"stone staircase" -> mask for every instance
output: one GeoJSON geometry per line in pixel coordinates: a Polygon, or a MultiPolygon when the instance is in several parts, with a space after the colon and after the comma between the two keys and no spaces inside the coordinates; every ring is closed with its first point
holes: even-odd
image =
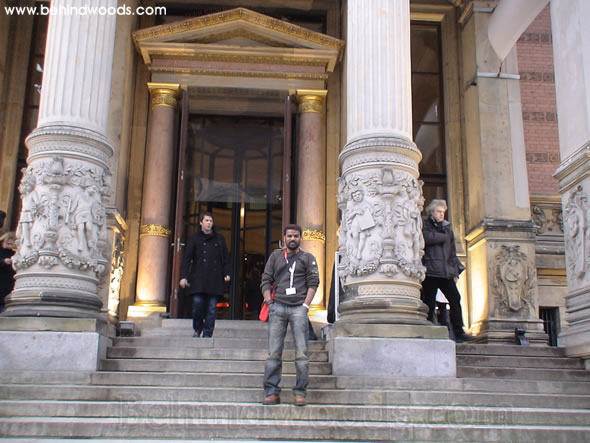
{"type": "Polygon", "coordinates": [[[99,372],[0,372],[0,435],[8,440],[45,438],[112,439],[268,440],[273,441],[365,441],[590,442],[590,372],[584,370],[580,361],[566,358],[562,349],[491,345],[457,345],[457,378],[388,378],[332,376],[324,341],[312,342],[308,407],[294,407],[290,388],[294,383],[293,347],[288,341],[283,372],[282,405],[262,406],[262,377],[266,348],[266,325],[255,321],[244,322],[219,321],[213,339],[191,338],[190,320],[165,320],[162,328],[144,331],[141,337],[115,337],[99,372]]]}

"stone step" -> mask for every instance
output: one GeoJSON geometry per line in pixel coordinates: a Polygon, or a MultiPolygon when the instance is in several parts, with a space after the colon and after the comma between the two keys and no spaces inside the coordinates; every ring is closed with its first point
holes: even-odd
{"type": "MultiPolygon", "coordinates": [[[[264,361],[208,360],[177,360],[155,359],[105,359],[100,362],[100,369],[110,371],[150,371],[161,372],[216,373],[253,373],[264,374],[264,361]]],[[[331,364],[322,362],[309,362],[309,374],[330,374],[332,370],[331,364]]],[[[283,374],[295,374],[295,364],[291,362],[284,362],[282,368],[283,374]]]]}
{"type": "MultiPolygon", "coordinates": [[[[412,390],[371,390],[309,389],[307,399],[310,404],[329,405],[421,406],[449,406],[515,408],[529,408],[541,405],[545,408],[560,409],[590,409],[590,395],[523,394],[503,392],[418,391],[412,390]]],[[[25,385],[0,385],[0,398],[5,400],[24,401],[28,400],[107,401],[129,402],[146,401],[161,401],[173,403],[182,401],[203,402],[260,403],[264,397],[262,387],[251,388],[163,387],[127,386],[39,385],[29,384],[25,385]]],[[[292,403],[293,395],[284,383],[285,389],[281,396],[284,403],[292,403]]]]}
{"type": "Polygon", "coordinates": [[[515,356],[522,357],[526,356],[545,357],[566,357],[565,348],[545,346],[526,346],[510,345],[488,344],[456,344],[456,355],[480,355],[515,356]]]}
{"type": "MultiPolygon", "coordinates": [[[[226,328],[225,329],[216,327],[212,338],[249,338],[266,339],[268,335],[267,329],[248,329],[226,328]]],[[[150,330],[142,330],[141,337],[188,337],[192,338],[193,331],[192,327],[188,328],[165,328],[150,330]]],[[[288,331],[289,336],[292,334],[288,331]]]]}
{"type": "MultiPolygon", "coordinates": [[[[107,350],[107,358],[118,359],[126,358],[143,359],[187,359],[218,360],[236,360],[265,361],[269,353],[265,350],[251,349],[227,349],[164,347],[119,347],[109,347],[107,350]]],[[[328,351],[309,351],[310,361],[323,362],[328,362],[328,351]]],[[[283,355],[284,361],[295,361],[295,350],[284,350],[283,355]]]]}
{"type": "MultiPolygon", "coordinates": [[[[508,380],[504,379],[468,378],[382,377],[364,377],[321,375],[315,375],[310,378],[309,389],[346,389],[377,390],[456,391],[501,392],[543,394],[569,394],[590,395],[590,383],[583,382],[533,380],[508,380]]],[[[60,384],[130,386],[187,387],[213,387],[238,388],[242,387],[259,388],[262,384],[263,374],[224,374],[168,372],[131,372],[105,371],[84,373],[80,372],[60,371],[48,373],[36,371],[1,371],[0,376],[0,384],[41,384],[45,385],[60,384]]],[[[294,386],[296,376],[287,374],[282,377],[282,387],[294,386]]]]}
{"type": "MultiPolygon", "coordinates": [[[[162,347],[205,348],[236,349],[268,349],[268,340],[266,337],[262,339],[222,338],[193,338],[189,335],[179,337],[171,335],[172,336],[134,337],[119,337],[113,338],[113,345],[116,347],[120,346],[127,347],[137,346],[138,347],[162,347]]],[[[309,350],[325,350],[325,341],[309,341],[309,350]]],[[[291,338],[287,336],[285,342],[285,349],[294,349],[294,345],[291,338]]]]}
{"type": "Polygon", "coordinates": [[[511,368],[495,367],[473,366],[466,367],[464,366],[457,366],[457,377],[467,377],[474,378],[474,377],[528,380],[574,381],[583,382],[590,382],[590,372],[586,370],[562,369],[547,369],[525,368],[511,368]]]}
{"type": "MultiPolygon", "coordinates": [[[[229,320],[217,319],[215,325],[215,330],[222,329],[235,329],[244,330],[248,329],[255,330],[267,330],[269,324],[258,320],[229,320]]],[[[160,331],[164,329],[185,329],[192,330],[192,319],[188,318],[183,319],[163,319],[160,327],[143,329],[149,331],[160,331]]]]}
{"type": "MultiPolygon", "coordinates": [[[[467,367],[472,366],[481,366],[511,368],[534,368],[557,369],[584,369],[584,365],[582,361],[578,359],[553,357],[542,358],[530,356],[493,356],[471,355],[457,355],[457,366],[467,367]]],[[[589,374],[589,382],[590,380],[590,372],[589,374]]]]}
{"type": "Polygon", "coordinates": [[[256,420],[232,418],[217,419],[169,418],[149,418],[131,419],[127,422],[119,418],[51,417],[17,417],[13,418],[0,418],[0,434],[5,436],[34,437],[121,438],[206,438],[210,439],[233,438],[238,435],[243,439],[264,437],[264,439],[317,440],[334,439],[352,441],[473,441],[504,442],[508,441],[529,442],[549,441],[554,442],[581,442],[588,438],[589,426],[543,426],[496,424],[491,425],[471,424],[467,432],[465,424],[438,424],[422,423],[349,421],[341,422],[330,420],[256,420]]]}
{"type": "MultiPolygon", "coordinates": [[[[63,384],[127,386],[184,387],[210,387],[239,388],[243,387],[252,388],[260,388],[263,384],[263,374],[207,373],[163,372],[135,372],[101,371],[82,375],[81,373],[65,371],[54,372],[47,374],[40,372],[11,372],[5,371],[0,373],[0,384],[9,385],[15,385],[37,384],[41,385],[63,384]]],[[[336,388],[336,377],[331,375],[316,375],[310,378],[309,388],[336,388]]],[[[284,374],[280,385],[289,387],[295,385],[295,374],[284,374]]]]}
{"type": "Polygon", "coordinates": [[[357,406],[352,408],[347,405],[308,405],[304,408],[293,408],[293,404],[282,404],[276,407],[266,407],[258,403],[251,403],[195,402],[141,401],[137,402],[119,401],[26,401],[0,400],[0,417],[121,417],[123,421],[130,422],[142,420],[146,418],[195,419],[217,419],[238,418],[254,420],[323,420],[346,421],[388,422],[447,424],[477,424],[544,425],[550,423],[554,426],[577,426],[590,423],[590,410],[568,409],[558,410],[539,408],[472,407],[468,412],[463,406],[357,406]]]}

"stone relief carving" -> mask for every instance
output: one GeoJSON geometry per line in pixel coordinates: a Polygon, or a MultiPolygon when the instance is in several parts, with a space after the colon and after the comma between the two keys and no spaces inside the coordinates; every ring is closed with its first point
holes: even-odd
{"type": "Polygon", "coordinates": [[[536,309],[535,300],[536,273],[526,254],[520,251],[520,245],[502,245],[500,250],[496,255],[494,259],[492,273],[495,277],[493,284],[496,296],[496,315],[526,317],[535,316],[536,309]]]}
{"type": "Polygon", "coordinates": [[[564,215],[565,245],[566,243],[566,256],[569,270],[568,277],[576,280],[580,280],[584,278],[590,265],[590,250],[587,245],[590,240],[590,230],[588,225],[589,209],[588,200],[584,193],[581,185],[578,185],[570,195],[565,206],[564,215]]]}
{"type": "Polygon", "coordinates": [[[120,293],[121,283],[125,265],[124,256],[124,242],[123,237],[119,234],[115,234],[113,250],[110,265],[111,269],[110,274],[108,301],[108,309],[110,314],[118,317],[118,308],[120,300],[120,293]]]}
{"type": "Polygon", "coordinates": [[[339,240],[339,246],[342,259],[338,268],[341,276],[345,281],[351,277],[360,277],[379,272],[391,278],[399,273],[421,280],[424,278],[425,270],[421,263],[424,244],[422,236],[422,220],[420,215],[423,207],[422,182],[414,178],[410,174],[387,167],[371,170],[362,173],[354,172],[338,179],[339,190],[337,198],[338,206],[342,213],[339,240]]]}
{"type": "Polygon", "coordinates": [[[532,219],[536,227],[536,235],[542,235],[546,233],[563,233],[563,225],[562,212],[561,208],[550,208],[539,205],[535,205],[531,207],[532,213],[532,219]]]}
{"type": "Polygon", "coordinates": [[[36,186],[36,179],[34,175],[25,173],[25,174],[19,186],[19,190],[21,194],[22,206],[22,210],[20,220],[17,229],[17,236],[22,244],[27,247],[31,248],[31,231],[36,219],[41,215],[40,210],[45,206],[41,206],[38,194],[35,190],[36,186]]]}
{"type": "Polygon", "coordinates": [[[92,269],[99,278],[104,274],[108,261],[105,257],[106,241],[106,216],[104,202],[110,193],[110,175],[101,168],[92,166],[76,160],[65,161],[64,157],[54,156],[51,160],[35,163],[26,168],[20,187],[22,202],[22,211],[17,233],[19,250],[14,257],[15,269],[27,268],[37,263],[49,269],[61,263],[69,268],[84,271],[92,269]]]}

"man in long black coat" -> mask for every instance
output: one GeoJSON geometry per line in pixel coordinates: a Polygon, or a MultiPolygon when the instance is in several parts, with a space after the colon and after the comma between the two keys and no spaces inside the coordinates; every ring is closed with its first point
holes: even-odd
{"type": "Polygon", "coordinates": [[[444,219],[447,206],[445,200],[433,200],[426,209],[429,216],[424,222],[423,233],[425,244],[423,260],[423,264],[426,268],[426,277],[422,284],[422,300],[429,307],[428,320],[433,322],[436,303],[436,293],[439,288],[449,301],[450,309],[450,318],[454,332],[456,342],[460,343],[474,339],[471,335],[464,332],[463,328],[462,311],[460,301],[461,297],[456,285],[459,275],[464,269],[456,254],[455,239],[451,224],[444,219]]]}
{"type": "Polygon", "coordinates": [[[201,229],[189,239],[182,263],[179,285],[183,288],[188,288],[188,292],[193,298],[193,337],[200,337],[202,332],[203,337],[212,337],[215,324],[217,299],[224,294],[224,282],[230,282],[229,261],[229,255],[224,237],[213,230],[214,219],[211,213],[205,213],[200,216],[200,223],[201,229]]]}

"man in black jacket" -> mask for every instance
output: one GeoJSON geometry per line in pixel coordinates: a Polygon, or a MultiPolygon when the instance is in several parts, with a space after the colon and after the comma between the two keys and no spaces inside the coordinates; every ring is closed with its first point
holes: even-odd
{"type": "Polygon", "coordinates": [[[202,333],[204,337],[212,337],[215,324],[217,300],[217,296],[222,296],[224,292],[224,282],[230,282],[229,261],[229,255],[224,237],[216,233],[213,229],[214,220],[212,214],[207,212],[200,216],[200,223],[201,229],[189,239],[182,263],[179,285],[183,288],[188,287],[193,299],[193,337],[199,337],[202,333]]]}
{"type": "Polygon", "coordinates": [[[456,254],[455,239],[451,224],[443,218],[448,207],[445,201],[435,199],[427,206],[426,210],[429,215],[423,225],[423,234],[425,245],[423,260],[423,264],[426,268],[426,277],[422,284],[422,300],[429,307],[428,320],[433,322],[436,303],[436,293],[439,288],[449,302],[450,308],[450,317],[456,342],[460,343],[474,339],[472,335],[465,333],[463,329],[462,311],[460,301],[461,297],[456,285],[459,275],[464,269],[456,254]]]}

